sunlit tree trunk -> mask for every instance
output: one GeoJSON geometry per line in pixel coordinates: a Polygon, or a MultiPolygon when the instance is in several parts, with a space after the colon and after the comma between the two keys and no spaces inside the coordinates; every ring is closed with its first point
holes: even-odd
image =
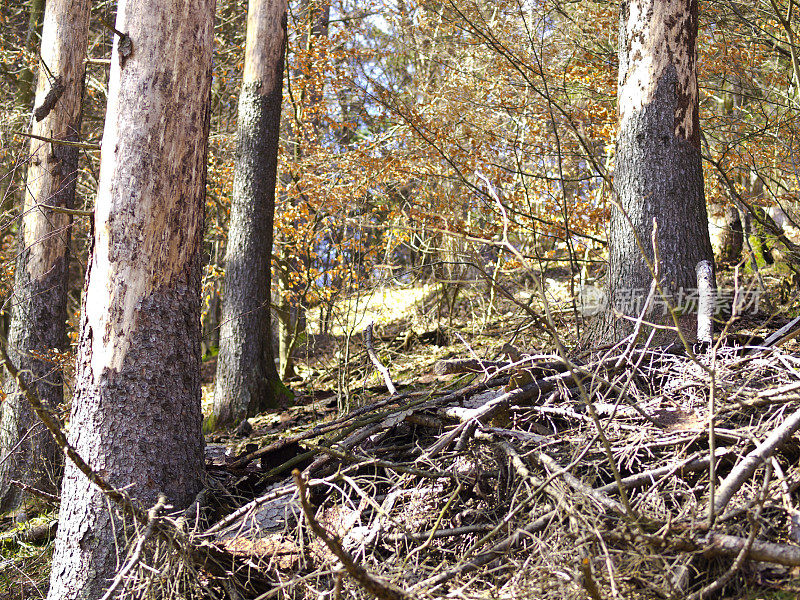
{"type": "MultiPolygon", "coordinates": [[[[78,147],[32,139],[19,228],[19,240],[9,342],[9,353],[16,367],[33,386],[43,404],[53,410],[63,401],[62,376],[56,362],[39,358],[54,350],[65,351],[67,344],[66,331],[69,253],[71,218],[48,207],[73,207],[78,166],[78,147]]],[[[41,61],[45,64],[39,70],[32,135],[77,143],[79,137],[90,8],[90,0],[51,0],[47,4],[42,36],[41,61]]],[[[59,452],[49,433],[33,414],[25,398],[19,393],[13,381],[8,381],[7,398],[0,407],[0,510],[5,511],[19,506],[28,495],[10,483],[14,480],[47,491],[56,492],[61,464],[59,452]]]]}
{"type": "MultiPolygon", "coordinates": [[[[94,247],[87,274],[69,436],[77,451],[97,472],[145,506],[154,504],[159,493],[177,510],[188,505],[201,488],[204,469],[200,403],[200,244],[202,239],[213,32],[214,0],[122,0],[118,6],[116,29],[128,35],[122,41],[115,35],[96,209],[94,247]]],[[[58,532],[52,566],[49,600],[100,598],[125,554],[122,519],[71,462],[65,468],[58,532]]]]}
{"type": "MultiPolygon", "coordinates": [[[[615,189],[622,212],[616,208],[612,212],[609,234],[609,286],[612,304],[623,314],[634,315],[647,294],[653,278],[641,252],[652,262],[654,256],[651,243],[654,219],[656,223],[661,280],[665,293],[677,300],[681,287],[686,291],[696,287],[695,265],[702,260],[713,260],[708,228],[701,163],[695,45],[698,25],[697,0],[626,0],[621,5],[619,52],[620,57],[618,99],[619,126],[616,157],[615,189]]],[[[661,303],[656,310],[664,311],[661,303]]]]}
{"type": "Polygon", "coordinates": [[[273,222],[285,49],[287,5],[285,0],[249,0],[243,80],[239,99],[237,144],[231,212],[225,261],[225,281],[213,417],[214,426],[230,425],[256,413],[277,406],[279,396],[284,390],[275,367],[271,331],[271,265],[273,238],[273,222]]]}

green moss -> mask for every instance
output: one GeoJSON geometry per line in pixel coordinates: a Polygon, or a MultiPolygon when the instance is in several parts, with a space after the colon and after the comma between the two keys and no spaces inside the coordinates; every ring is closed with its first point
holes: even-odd
{"type": "Polygon", "coordinates": [[[203,419],[202,428],[202,433],[205,435],[212,433],[216,430],[217,420],[216,415],[212,413],[207,416],[203,419]]]}

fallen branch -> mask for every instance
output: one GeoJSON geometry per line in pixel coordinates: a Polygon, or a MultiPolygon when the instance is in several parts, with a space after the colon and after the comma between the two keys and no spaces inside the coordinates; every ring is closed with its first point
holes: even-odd
{"type": "Polygon", "coordinates": [[[758,467],[764,462],[800,428],[800,408],[793,413],[760,444],[743,458],[732,470],[719,487],[713,506],[709,506],[708,511],[719,515],[725,508],[733,496],[752,475],[758,467]]]}

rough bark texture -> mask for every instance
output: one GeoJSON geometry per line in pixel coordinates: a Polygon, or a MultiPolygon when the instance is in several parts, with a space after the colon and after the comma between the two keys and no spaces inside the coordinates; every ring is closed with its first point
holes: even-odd
{"type": "MultiPolygon", "coordinates": [[[[19,230],[19,251],[17,259],[9,343],[9,355],[17,368],[33,386],[44,405],[54,410],[63,399],[62,376],[56,362],[34,358],[35,353],[42,356],[53,350],[65,351],[67,343],[65,328],[71,219],[68,215],[53,211],[40,205],[73,207],[78,164],[78,148],[33,139],[30,148],[30,156],[19,230]]],[[[52,98],[60,91],[55,103],[42,119],[33,121],[32,134],[40,136],[77,142],[79,135],[90,8],[90,0],[51,0],[47,5],[42,34],[42,59],[57,80],[52,80],[45,69],[40,69],[36,92],[36,107],[42,106],[48,96],[52,98]]],[[[0,407],[0,503],[0,511],[17,508],[28,496],[10,483],[12,479],[46,491],[57,492],[61,466],[60,453],[50,435],[36,417],[12,380],[6,384],[7,399],[0,407]]]]}
{"type": "Polygon", "coordinates": [[[726,265],[735,265],[741,260],[744,243],[744,234],[741,219],[739,212],[735,206],[729,206],[725,208],[724,218],[720,235],[719,263],[726,265]]]}
{"type": "MultiPolygon", "coordinates": [[[[619,132],[617,140],[615,187],[619,203],[625,214],[615,209],[612,214],[609,235],[610,258],[609,271],[609,293],[614,307],[624,314],[634,315],[646,296],[653,278],[641,253],[653,260],[651,237],[656,220],[661,279],[665,293],[680,304],[680,290],[696,289],[695,266],[700,260],[713,260],[705,202],[701,163],[696,68],[697,0],[630,0],[621,4],[619,104],[619,132]]],[[[656,303],[657,314],[663,313],[663,303],[656,303]]]]}
{"type": "Polygon", "coordinates": [[[271,331],[271,263],[273,239],[273,222],[285,47],[287,6],[285,0],[250,0],[249,5],[243,82],[239,98],[237,144],[231,214],[225,262],[225,285],[213,414],[214,426],[230,425],[263,410],[276,407],[279,393],[283,388],[275,368],[271,331]]]}
{"type": "MultiPolygon", "coordinates": [[[[94,248],[87,275],[69,439],[78,452],[102,476],[146,506],[154,504],[160,492],[176,510],[189,504],[202,487],[203,465],[200,400],[200,286],[199,255],[203,223],[214,0],[123,0],[118,7],[116,29],[129,35],[132,51],[123,57],[115,35],[95,220],[94,248]]],[[[124,525],[102,496],[70,462],[65,469],[58,531],[51,575],[50,600],[99,598],[124,556],[124,525]]]]}

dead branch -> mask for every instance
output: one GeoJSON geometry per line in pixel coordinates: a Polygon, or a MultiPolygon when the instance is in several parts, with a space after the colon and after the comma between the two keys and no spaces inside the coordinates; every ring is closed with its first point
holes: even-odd
{"type": "Polygon", "coordinates": [[[323,541],[329,549],[340,561],[350,576],[354,578],[364,590],[380,600],[405,600],[409,598],[404,591],[388,582],[383,581],[368,572],[360,565],[355,562],[348,552],[343,549],[339,540],[329,534],[316,520],[308,499],[306,485],[299,471],[295,469],[292,474],[297,488],[304,515],[313,533],[323,541]]]}
{"type": "Polygon", "coordinates": [[[153,530],[160,512],[166,504],[166,499],[164,495],[160,495],[155,505],[149,509],[147,515],[149,520],[143,532],[140,536],[129,558],[124,566],[117,574],[109,587],[106,591],[101,600],[108,600],[114,596],[115,592],[141,560],[143,548],[146,543],[153,534],[153,530]]]}
{"type": "Polygon", "coordinates": [[[764,462],[800,428],[800,408],[793,413],[760,444],[740,461],[720,485],[713,506],[708,508],[715,514],[721,513],[733,496],[752,475],[758,467],[764,462]]]}

